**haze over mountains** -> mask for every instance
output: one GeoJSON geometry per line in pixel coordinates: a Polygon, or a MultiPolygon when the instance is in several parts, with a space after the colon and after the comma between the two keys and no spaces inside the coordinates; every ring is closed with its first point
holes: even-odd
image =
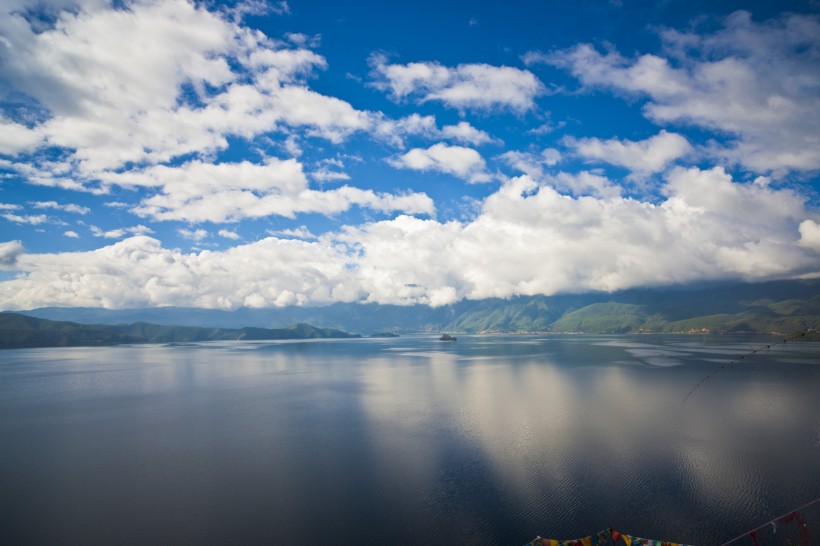
{"type": "Polygon", "coordinates": [[[377,332],[400,332],[447,331],[472,333],[495,332],[678,333],[696,332],[727,333],[742,332],[787,333],[820,327],[820,279],[750,283],[734,283],[675,289],[641,289],[612,293],[591,293],[575,295],[532,296],[503,299],[467,300],[441,307],[343,303],[320,307],[241,308],[233,311],[174,307],[139,309],[64,308],[42,308],[19,312],[32,317],[92,324],[129,324],[137,322],[207,328],[284,328],[296,323],[306,323],[319,328],[330,328],[367,335],[377,332]]]}

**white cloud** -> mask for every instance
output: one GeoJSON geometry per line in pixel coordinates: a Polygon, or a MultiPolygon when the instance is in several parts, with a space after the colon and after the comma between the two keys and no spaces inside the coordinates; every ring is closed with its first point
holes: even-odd
{"type": "Polygon", "coordinates": [[[246,15],[261,16],[272,13],[278,15],[286,15],[291,13],[289,5],[286,1],[273,2],[266,0],[242,0],[226,11],[230,14],[235,22],[240,22],[246,15]]]}
{"type": "Polygon", "coordinates": [[[595,138],[583,138],[577,139],[570,137],[564,139],[565,144],[574,149],[576,153],[588,159],[598,160],[627,168],[634,173],[643,175],[660,172],[665,169],[676,160],[691,152],[692,148],[686,138],[678,134],[663,130],[656,135],[642,141],[623,140],[615,138],[607,140],[595,138]]]}
{"type": "Polygon", "coordinates": [[[471,144],[475,146],[495,141],[489,134],[474,127],[466,121],[462,121],[455,125],[444,126],[441,131],[442,137],[464,143],[471,144]]]}
{"type": "Polygon", "coordinates": [[[485,201],[481,214],[469,223],[442,223],[405,217],[348,230],[342,239],[357,247],[362,255],[358,262],[360,282],[373,301],[392,302],[431,301],[433,292],[453,288],[453,298],[507,297],[514,294],[552,294],[565,291],[616,290],[639,286],[690,282],[703,279],[738,278],[757,280],[818,271],[818,254],[800,246],[795,229],[808,214],[803,201],[791,192],[735,182],[720,168],[707,171],[676,169],[670,173],[666,201],[659,205],[613,196],[571,198],[547,184],[540,185],[525,175],[511,180],[485,201]],[[410,293],[407,284],[426,287],[424,295],[410,293]],[[761,212],[749,216],[749,209],[761,212]]]}
{"type": "Polygon", "coordinates": [[[53,117],[38,126],[52,145],[77,148],[77,156],[83,160],[115,166],[123,161],[143,159],[137,147],[156,147],[157,142],[144,142],[147,116],[170,112],[175,106],[181,84],[188,82],[200,88],[206,84],[218,87],[231,80],[231,71],[224,58],[216,54],[234,47],[230,27],[213,15],[186,2],[170,1],[134,4],[122,10],[88,8],[74,13],[62,12],[54,28],[38,34],[34,32],[19,13],[9,13],[0,29],[6,39],[0,51],[0,74],[10,86],[36,99],[53,117]],[[177,44],[175,48],[162,47],[169,42],[177,44]]]}
{"type": "Polygon", "coordinates": [[[75,177],[75,171],[76,165],[61,161],[50,161],[44,157],[39,157],[35,162],[17,161],[0,159],[0,168],[16,174],[19,178],[33,185],[45,186],[97,194],[107,193],[108,189],[93,183],[86,185],[75,177]]]}
{"type": "Polygon", "coordinates": [[[585,86],[610,88],[649,98],[643,111],[649,119],[659,124],[685,123],[731,135],[733,139],[729,144],[712,146],[711,153],[727,161],[739,163],[758,172],[773,172],[820,169],[820,133],[820,96],[816,91],[820,85],[820,16],[789,14],[760,23],[754,22],[748,12],[739,11],[726,18],[723,29],[704,35],[667,30],[661,33],[665,48],[665,56],[645,54],[631,60],[613,51],[603,54],[586,43],[556,54],[546,55],[534,52],[524,58],[530,62],[547,62],[568,68],[585,86]]]}
{"type": "Polygon", "coordinates": [[[270,235],[301,239],[312,240],[318,239],[318,237],[311,232],[306,226],[302,225],[297,228],[274,231],[269,232],[270,235]]]}
{"type": "Polygon", "coordinates": [[[554,166],[562,160],[562,156],[560,152],[553,148],[546,148],[539,153],[514,151],[509,151],[499,155],[498,158],[522,173],[524,173],[537,180],[542,179],[545,175],[544,168],[554,166]]]}
{"type": "Polygon", "coordinates": [[[439,128],[435,116],[431,115],[422,116],[416,113],[396,120],[382,117],[377,120],[371,131],[374,135],[392,145],[400,148],[404,147],[406,137],[415,136],[430,139],[444,139],[477,146],[488,143],[499,143],[500,141],[492,137],[484,131],[478,129],[465,121],[439,128]]]}
{"type": "Polygon", "coordinates": [[[540,181],[541,183],[548,184],[560,192],[575,196],[582,196],[589,195],[604,198],[616,198],[621,196],[622,188],[604,176],[586,171],[580,171],[575,173],[561,172],[554,174],[544,176],[540,181]]]}
{"type": "Polygon", "coordinates": [[[78,233],[72,230],[69,230],[64,232],[64,236],[71,238],[78,238],[80,237],[78,233]]]}
{"type": "MultiPolygon", "coordinates": [[[[306,82],[316,71],[328,67],[325,58],[302,46],[317,44],[318,37],[287,35],[290,43],[274,40],[229,19],[229,12],[212,12],[187,0],[154,0],[130,3],[116,10],[104,3],[92,3],[79,10],[59,11],[54,25],[36,32],[20,12],[10,8],[0,22],[0,76],[8,87],[40,106],[43,118],[30,129],[13,120],[0,120],[11,145],[0,138],[0,153],[23,154],[39,143],[50,151],[16,160],[0,159],[0,166],[32,184],[105,194],[114,186],[147,189],[148,196],[130,210],[141,217],[157,220],[179,220],[190,223],[306,213],[337,214],[357,205],[378,211],[429,214],[435,210],[431,200],[421,193],[386,194],[346,186],[325,192],[309,188],[301,164],[293,160],[267,159],[264,164],[240,163],[210,164],[217,151],[228,148],[230,137],[268,139],[269,146],[277,143],[289,153],[300,154],[299,138],[318,137],[338,144],[357,131],[372,131],[378,138],[384,126],[386,138],[401,146],[400,134],[436,128],[434,117],[413,116],[394,122],[379,113],[361,111],[342,100],[312,91],[306,82]],[[285,136],[274,140],[264,136],[279,131],[285,136]],[[62,156],[58,162],[51,159],[56,149],[62,156]]],[[[348,180],[346,173],[325,166],[310,174],[315,181],[348,180]]],[[[252,2],[239,7],[244,14],[272,7],[252,2]]],[[[37,218],[12,215],[7,220],[32,223],[37,218]]],[[[286,12],[286,3],[275,9],[286,12]]]]}
{"type": "Polygon", "coordinates": [[[344,172],[334,171],[323,167],[316,170],[310,173],[311,178],[319,182],[325,182],[343,180],[349,180],[350,176],[344,172]]]}
{"type": "Polygon", "coordinates": [[[494,66],[486,64],[462,64],[455,67],[447,67],[435,62],[416,62],[405,64],[389,64],[385,55],[375,54],[370,60],[375,80],[373,84],[376,88],[389,92],[393,98],[399,100],[409,97],[417,98],[420,102],[437,101],[454,108],[487,110],[504,109],[521,112],[534,108],[534,99],[546,91],[539,79],[529,71],[507,66],[494,66]]]}
{"type": "Polygon", "coordinates": [[[54,201],[48,201],[44,202],[33,202],[33,207],[40,209],[50,209],[83,215],[87,214],[91,211],[88,207],[72,204],[61,204],[54,201]]]}
{"type": "Polygon", "coordinates": [[[218,235],[224,238],[230,239],[233,240],[240,240],[241,236],[237,233],[233,231],[225,229],[221,229],[218,231],[218,235]]]}
{"type": "Polygon", "coordinates": [[[247,162],[211,164],[200,161],[192,161],[176,167],[156,166],[139,171],[105,175],[104,181],[126,187],[156,188],[158,192],[144,199],[131,211],[140,216],[160,220],[178,220],[190,222],[222,222],[275,215],[289,217],[302,213],[338,214],[355,205],[382,212],[401,211],[413,214],[432,214],[435,209],[429,197],[422,193],[387,194],[345,186],[327,191],[310,190],[301,164],[294,159],[282,160],[269,157],[264,165],[247,162]]]}
{"type": "Polygon", "coordinates": [[[327,68],[327,62],[323,57],[307,49],[288,49],[256,48],[247,53],[247,57],[244,61],[245,65],[255,70],[265,70],[265,78],[270,81],[291,83],[299,81],[301,77],[309,75],[317,68],[322,69],[327,68]]]}
{"type": "Polygon", "coordinates": [[[289,42],[299,47],[305,48],[306,47],[315,48],[320,46],[321,42],[321,34],[309,35],[302,33],[293,33],[289,32],[284,35],[289,42]]]}
{"type": "Polygon", "coordinates": [[[201,241],[209,236],[208,232],[203,229],[190,230],[183,228],[176,230],[183,238],[197,242],[201,241]]]}
{"type": "Polygon", "coordinates": [[[390,144],[399,148],[403,148],[406,136],[421,136],[427,138],[436,138],[440,136],[440,130],[438,129],[435,116],[430,115],[424,116],[414,113],[396,120],[383,116],[378,118],[372,131],[375,136],[390,144]]]}
{"type": "Polygon", "coordinates": [[[104,230],[98,227],[90,224],[89,228],[94,236],[109,239],[118,239],[126,236],[127,235],[141,235],[153,233],[151,229],[141,224],[140,225],[123,228],[118,228],[110,230],[104,230]]]}
{"type": "Polygon", "coordinates": [[[92,182],[96,173],[132,163],[163,163],[185,154],[210,153],[227,147],[229,135],[251,138],[287,127],[303,128],[308,134],[338,142],[354,132],[370,130],[377,115],[356,110],[347,102],[311,91],[303,80],[315,70],[326,67],[326,60],[314,52],[279,42],[226,19],[224,14],[209,11],[186,0],[159,0],[130,3],[119,10],[95,2],[75,11],[61,11],[53,27],[36,32],[20,12],[9,7],[0,19],[0,76],[8,87],[35,102],[43,110],[42,120],[31,128],[14,119],[0,119],[0,153],[18,154],[46,144],[70,152],[74,182],[81,185],[92,182]]]}
{"type": "Polygon", "coordinates": [[[53,221],[46,215],[21,215],[10,213],[4,213],[0,215],[7,221],[20,224],[37,225],[53,221]]]}
{"type": "MultiPolygon", "coordinates": [[[[444,304],[463,298],[508,297],[517,294],[552,294],[569,291],[608,290],[729,278],[753,281],[818,274],[820,220],[796,193],[759,184],[735,182],[723,169],[675,168],[668,172],[662,189],[665,200],[657,204],[605,194],[574,197],[524,175],[509,180],[485,200],[477,217],[465,222],[420,219],[405,215],[325,234],[313,241],[271,238],[225,250],[185,254],[165,248],[155,239],[139,235],[90,252],[54,254],[23,254],[18,242],[0,249],[7,265],[26,274],[0,283],[0,298],[10,309],[54,305],[80,305],[113,307],[179,305],[225,308],[348,301],[444,304]]],[[[304,227],[281,235],[300,238],[313,237],[304,227]]]]}
{"type": "Polygon", "coordinates": [[[24,125],[7,120],[0,116],[0,154],[15,155],[19,153],[33,150],[43,144],[44,138],[40,130],[30,128],[24,125]]]}
{"type": "Polygon", "coordinates": [[[373,122],[373,115],[356,110],[348,103],[339,99],[319,94],[305,87],[295,86],[287,86],[282,88],[272,95],[273,100],[267,107],[285,123],[289,125],[307,127],[309,135],[322,137],[336,143],[340,142],[353,132],[369,130],[373,122]]]}
{"type": "Polygon", "coordinates": [[[422,171],[440,172],[452,175],[472,183],[487,182],[492,179],[486,171],[486,163],[479,153],[475,149],[458,146],[452,146],[442,143],[438,143],[426,149],[415,148],[402,155],[389,159],[389,164],[394,167],[422,171]]]}
{"type": "Polygon", "coordinates": [[[813,249],[818,252],[820,252],[820,223],[810,219],[808,219],[800,223],[799,230],[801,236],[800,240],[800,244],[813,249]]]}
{"type": "Polygon", "coordinates": [[[158,240],[145,236],[137,236],[91,252],[30,255],[17,256],[17,267],[32,272],[26,277],[0,283],[0,298],[8,308],[23,308],[33,301],[49,302],[55,305],[71,300],[73,305],[124,307],[183,305],[212,308],[256,307],[356,299],[357,295],[344,293],[345,278],[350,274],[344,266],[344,259],[334,247],[301,241],[271,238],[223,251],[204,251],[188,254],[163,248],[158,240]]]}
{"type": "Polygon", "coordinates": [[[0,243],[0,267],[9,267],[14,266],[19,256],[23,254],[25,250],[22,244],[19,240],[4,242],[0,243]]]}

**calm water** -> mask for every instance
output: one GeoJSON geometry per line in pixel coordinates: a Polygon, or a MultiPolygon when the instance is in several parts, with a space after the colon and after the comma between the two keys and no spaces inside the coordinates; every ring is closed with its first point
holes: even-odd
{"type": "MultiPolygon", "coordinates": [[[[820,495],[820,344],[789,344],[750,358],[714,377],[683,404],[688,390],[715,366],[766,342],[765,338],[665,336],[460,337],[456,344],[442,343],[431,337],[276,343],[240,342],[205,344],[1,351],[0,356],[0,542],[15,544],[195,544],[524,544],[539,534],[559,538],[584,536],[610,526],[643,537],[715,545],[820,495]]],[[[805,512],[820,537],[820,509],[805,512]]]]}

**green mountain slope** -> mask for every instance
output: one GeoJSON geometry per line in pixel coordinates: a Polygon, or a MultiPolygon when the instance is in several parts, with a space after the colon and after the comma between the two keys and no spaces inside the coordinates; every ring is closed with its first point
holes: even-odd
{"type": "Polygon", "coordinates": [[[315,327],[305,324],[295,324],[283,329],[244,328],[238,329],[204,328],[199,327],[158,325],[141,322],[128,325],[88,325],[65,321],[54,321],[32,317],[14,313],[0,313],[0,348],[71,346],[92,346],[113,345],[125,343],[153,343],[231,340],[269,340],[360,337],[339,330],[315,327]]]}
{"type": "Polygon", "coordinates": [[[820,280],[784,281],[755,284],[740,283],[685,290],[632,290],[609,294],[597,293],[548,297],[540,296],[516,298],[509,300],[487,300],[469,310],[446,326],[446,330],[471,332],[494,331],[532,331],[614,333],[656,332],[660,333],[699,332],[771,332],[786,333],[820,328],[820,280]]]}
{"type": "Polygon", "coordinates": [[[649,313],[645,306],[624,303],[608,302],[592,304],[566,314],[550,326],[550,330],[568,332],[583,331],[605,333],[621,333],[638,331],[646,324],[649,313]]]}

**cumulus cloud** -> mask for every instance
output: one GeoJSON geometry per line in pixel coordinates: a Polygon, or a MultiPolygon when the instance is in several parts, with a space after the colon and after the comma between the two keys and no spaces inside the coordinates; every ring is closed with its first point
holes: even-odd
{"type": "Polygon", "coordinates": [[[297,228],[274,231],[270,231],[269,234],[279,237],[312,240],[318,239],[318,237],[314,234],[304,225],[297,228]]]}
{"type": "Polygon", "coordinates": [[[621,196],[622,192],[621,186],[602,175],[587,171],[580,171],[576,173],[560,172],[553,174],[545,175],[539,182],[544,184],[548,184],[560,192],[575,196],[594,196],[604,198],[616,198],[621,196]]]}
{"type": "Polygon", "coordinates": [[[554,148],[545,148],[541,153],[510,151],[502,154],[497,157],[514,169],[525,174],[539,185],[546,185],[568,195],[577,196],[587,195],[606,198],[617,197],[621,196],[621,187],[615,182],[600,174],[587,171],[581,171],[573,173],[561,171],[555,172],[549,168],[558,164],[563,158],[560,152],[554,148]]]}
{"type": "Polygon", "coordinates": [[[183,228],[176,230],[183,238],[197,242],[201,241],[209,236],[208,232],[206,230],[202,229],[191,230],[183,228]]]}
{"type": "Polygon", "coordinates": [[[476,146],[489,143],[500,143],[486,132],[476,128],[468,122],[462,121],[453,125],[445,125],[439,129],[435,116],[431,115],[422,116],[415,113],[396,120],[381,117],[371,131],[375,136],[399,148],[403,148],[407,137],[417,136],[429,139],[447,140],[476,146]]]}
{"type": "Polygon", "coordinates": [[[241,21],[246,15],[261,16],[272,13],[278,15],[286,15],[291,13],[290,8],[287,2],[283,0],[278,2],[274,2],[266,0],[241,0],[231,8],[227,10],[228,14],[232,16],[233,20],[237,22],[241,21]]]}
{"type": "Polygon", "coordinates": [[[250,138],[285,127],[301,127],[309,134],[337,142],[353,132],[371,129],[375,114],[356,110],[347,102],[309,90],[305,78],[327,65],[324,58],[308,49],[273,40],[185,0],[156,0],[148,2],[131,2],[116,10],[102,3],[89,3],[79,10],[60,11],[52,27],[36,30],[21,10],[9,8],[0,20],[0,75],[6,85],[28,99],[43,112],[32,128],[15,119],[0,119],[0,153],[17,154],[47,145],[69,150],[81,178],[131,163],[162,163],[189,153],[208,153],[228,147],[228,135],[250,138]]]}
{"type": "Polygon", "coordinates": [[[76,165],[71,162],[61,161],[52,161],[44,157],[39,157],[32,161],[25,159],[20,161],[0,159],[0,171],[5,171],[6,176],[13,176],[30,184],[96,194],[102,194],[107,193],[108,189],[83,179],[76,171],[76,165]]]}
{"type": "Polygon", "coordinates": [[[820,150],[817,128],[820,121],[820,16],[787,14],[775,19],[757,23],[744,10],[726,17],[723,27],[715,32],[700,34],[667,30],[661,32],[664,48],[664,55],[648,54],[629,59],[614,51],[602,53],[589,44],[582,44],[568,50],[550,54],[532,52],[523,59],[529,63],[546,62],[566,68],[586,86],[609,88],[648,98],[643,110],[646,117],[659,124],[684,123],[732,135],[734,140],[727,146],[715,145],[711,151],[717,156],[760,172],[772,172],[788,170],[815,170],[820,168],[820,150]]]}
{"type": "Polygon", "coordinates": [[[46,215],[41,214],[37,215],[21,215],[7,212],[0,214],[1,217],[10,222],[13,222],[18,224],[37,225],[52,222],[52,220],[46,215]]]}
{"type": "Polygon", "coordinates": [[[22,124],[7,120],[0,116],[0,154],[14,155],[23,152],[32,151],[44,143],[44,136],[40,130],[31,128],[22,124]]]}
{"type": "Polygon", "coordinates": [[[23,255],[18,243],[5,252],[16,257],[15,267],[27,274],[0,284],[0,299],[13,309],[62,304],[114,307],[154,305],[185,305],[225,308],[353,301],[442,305],[464,298],[481,298],[591,290],[611,291],[640,286],[682,283],[706,279],[744,279],[750,281],[818,274],[820,220],[796,193],[759,184],[735,182],[723,169],[675,168],[665,174],[662,202],[654,203],[607,194],[573,196],[524,175],[509,180],[487,198],[476,218],[464,222],[414,218],[406,215],[331,232],[309,241],[306,228],[286,239],[274,237],[220,251],[205,251],[187,254],[165,248],[155,239],[140,235],[91,252],[23,255]]]}
{"type": "Polygon", "coordinates": [[[538,78],[529,71],[507,66],[494,66],[486,64],[464,64],[448,67],[436,62],[414,62],[406,64],[389,64],[385,55],[375,54],[370,58],[374,79],[373,85],[378,89],[389,92],[394,99],[414,98],[421,102],[436,101],[457,109],[473,109],[482,110],[503,109],[522,112],[533,108],[535,98],[545,93],[545,88],[538,78]]]}
{"type": "Polygon", "coordinates": [[[537,180],[542,179],[545,175],[545,167],[550,167],[555,165],[561,161],[562,157],[561,153],[557,150],[553,148],[546,148],[539,153],[528,151],[524,152],[512,150],[499,155],[498,158],[519,172],[524,173],[537,180]]]}
{"type": "Polygon", "coordinates": [[[55,201],[48,201],[44,202],[36,202],[32,203],[35,208],[42,209],[49,209],[84,215],[88,214],[91,210],[87,207],[71,203],[63,204],[58,203],[55,201]]]}
{"type": "MultiPolygon", "coordinates": [[[[261,163],[211,163],[216,152],[228,148],[231,136],[252,140],[281,130],[286,150],[298,152],[297,137],[318,137],[337,144],[356,132],[369,131],[379,138],[382,130],[401,146],[403,133],[438,131],[434,118],[411,117],[393,122],[382,114],[358,110],[346,101],[311,90],[307,82],[317,71],[328,67],[325,58],[309,49],[319,38],[291,34],[282,42],[243,26],[224,12],[211,11],[188,0],[155,0],[127,3],[115,9],[104,3],[90,3],[77,10],[55,11],[54,23],[35,30],[33,20],[11,5],[0,19],[0,79],[41,115],[27,126],[18,119],[0,119],[0,151],[18,159],[0,159],[0,167],[31,184],[104,194],[114,186],[147,190],[147,195],[130,211],[144,218],[188,222],[229,221],[273,215],[292,216],[301,213],[337,214],[357,205],[377,211],[431,214],[435,208],[427,195],[411,192],[387,194],[346,186],[325,192],[310,188],[298,161],[267,158],[261,163]]],[[[311,179],[320,182],[349,180],[348,174],[326,165],[311,172],[311,179]]],[[[48,217],[7,213],[6,220],[30,224],[48,222],[48,217]]],[[[38,204],[38,207],[83,214],[81,206],[38,204]]],[[[242,14],[272,7],[248,1],[236,7],[242,14]]],[[[477,130],[471,138],[482,138],[477,130]]]]}
{"type": "Polygon", "coordinates": [[[117,228],[109,230],[104,230],[94,225],[90,225],[89,228],[94,236],[97,237],[109,239],[118,239],[126,236],[127,235],[141,235],[153,233],[153,230],[141,224],[136,226],[121,228],[117,228]]]}
{"type": "Polygon", "coordinates": [[[56,306],[70,299],[74,305],[125,307],[184,305],[212,308],[257,307],[355,299],[358,295],[345,293],[344,280],[348,273],[344,266],[345,261],[334,247],[301,241],[271,238],[219,252],[205,251],[188,254],[163,248],[158,240],[145,236],[137,236],[91,252],[34,255],[25,260],[26,255],[18,256],[18,267],[30,272],[26,279],[20,278],[0,283],[0,298],[8,308],[23,308],[31,301],[47,301],[56,306]]]}
{"type": "Polygon", "coordinates": [[[45,215],[21,215],[16,213],[23,208],[20,205],[7,203],[0,203],[0,216],[6,220],[14,223],[35,225],[44,223],[49,221],[49,218],[45,215]]]}
{"type": "Polygon", "coordinates": [[[816,251],[820,252],[820,223],[810,219],[800,222],[799,231],[801,236],[800,240],[800,244],[813,249],[816,251]]]}
{"type": "Polygon", "coordinates": [[[441,131],[442,137],[464,143],[470,144],[476,146],[495,141],[489,134],[474,127],[466,121],[462,121],[457,124],[453,125],[444,126],[441,131]]]}
{"type": "Polygon", "coordinates": [[[174,109],[181,85],[187,81],[201,88],[205,85],[220,87],[231,80],[231,71],[225,59],[214,54],[233,46],[229,27],[207,12],[182,1],[136,3],[123,10],[85,8],[75,12],[62,12],[52,28],[37,34],[19,12],[4,15],[1,30],[6,39],[0,47],[0,74],[9,85],[36,100],[52,116],[38,126],[48,141],[55,145],[76,148],[78,157],[99,165],[116,166],[123,161],[143,159],[138,147],[155,148],[157,141],[145,142],[147,117],[168,114],[174,109]],[[173,36],[178,48],[168,49],[156,46],[168,43],[173,36]]]}
{"type": "Polygon", "coordinates": [[[708,278],[739,278],[757,280],[817,270],[817,254],[801,247],[795,237],[796,227],[808,213],[802,200],[792,192],[736,183],[720,168],[706,171],[678,169],[669,174],[666,201],[658,205],[617,196],[572,198],[526,176],[512,179],[485,201],[481,214],[470,223],[442,223],[405,217],[349,230],[344,239],[361,247],[362,256],[358,263],[364,289],[374,300],[400,302],[408,284],[428,287],[427,299],[451,288],[453,298],[507,297],[513,294],[551,294],[568,290],[615,290],[638,286],[679,283],[708,278]],[[425,264],[423,269],[412,265],[413,259],[425,264]],[[748,210],[762,211],[750,218],[748,210]]]}
{"type": "Polygon", "coordinates": [[[475,149],[458,146],[452,146],[442,143],[438,143],[426,149],[415,148],[402,155],[389,159],[389,164],[397,168],[402,168],[420,171],[429,171],[446,173],[465,180],[470,183],[488,182],[492,179],[486,171],[486,163],[479,153],[475,149]]]}
{"type": "Polygon", "coordinates": [[[242,238],[237,232],[226,229],[220,229],[217,234],[221,237],[233,240],[239,240],[242,238]]]}
{"type": "Polygon", "coordinates": [[[157,188],[158,192],[144,199],[131,211],[140,216],[160,220],[180,220],[190,222],[223,222],[274,215],[292,217],[299,213],[337,214],[356,206],[383,212],[398,211],[421,214],[432,214],[435,210],[431,199],[422,193],[387,194],[345,186],[327,191],[310,190],[301,164],[294,159],[282,160],[269,157],[264,165],[247,162],[214,164],[200,161],[193,161],[174,167],[162,165],[125,173],[111,173],[102,178],[108,183],[129,187],[157,188]]]}
{"type": "Polygon", "coordinates": [[[25,250],[22,244],[19,240],[4,242],[0,243],[0,267],[8,267],[13,266],[16,262],[18,257],[23,254],[25,250]]]}
{"type": "Polygon", "coordinates": [[[374,135],[386,142],[392,145],[400,148],[404,147],[406,137],[411,136],[421,136],[427,138],[436,138],[440,135],[435,116],[431,115],[423,116],[417,113],[414,113],[398,119],[391,119],[384,116],[379,118],[373,129],[374,135]]]}
{"type": "Polygon", "coordinates": [[[343,180],[349,180],[350,176],[346,173],[329,169],[325,167],[323,167],[309,173],[311,178],[319,182],[327,182],[343,180]]]}
{"type": "Polygon", "coordinates": [[[637,174],[644,175],[660,172],[665,169],[676,160],[691,152],[692,148],[686,138],[678,134],[663,130],[656,135],[642,141],[633,141],[615,138],[607,140],[595,138],[582,138],[578,139],[570,137],[564,139],[564,143],[582,157],[624,167],[637,174]]]}

